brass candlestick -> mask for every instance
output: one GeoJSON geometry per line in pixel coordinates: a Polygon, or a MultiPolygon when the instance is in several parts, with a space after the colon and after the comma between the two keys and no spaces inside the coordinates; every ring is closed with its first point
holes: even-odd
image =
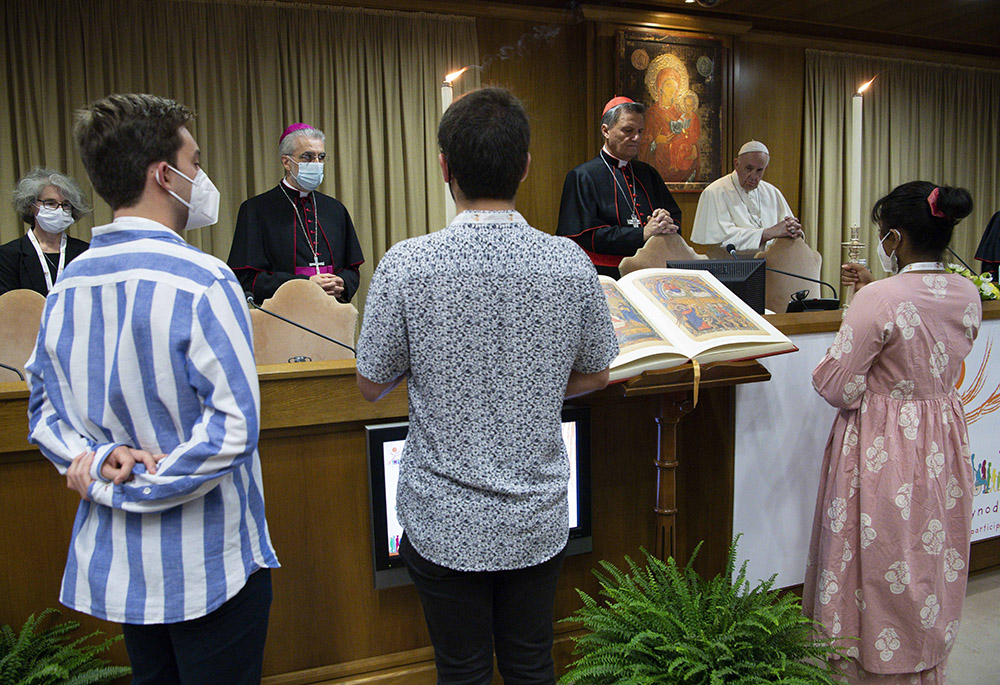
{"type": "MultiPolygon", "coordinates": [[[[842,249],[846,250],[847,258],[847,263],[855,263],[866,267],[866,259],[862,256],[867,245],[860,240],[860,226],[854,223],[850,228],[850,240],[842,243],[842,249]]],[[[844,300],[843,311],[845,314],[850,305],[855,289],[854,284],[844,289],[844,300]]]]}

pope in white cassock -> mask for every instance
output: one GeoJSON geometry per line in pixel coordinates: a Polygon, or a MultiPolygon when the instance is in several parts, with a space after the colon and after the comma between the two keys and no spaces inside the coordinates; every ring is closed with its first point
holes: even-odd
{"type": "Polygon", "coordinates": [[[781,192],[773,185],[761,180],[769,161],[769,151],[762,142],[750,141],[742,146],[734,163],[734,171],[710,184],[700,195],[691,236],[693,242],[704,244],[734,245],[737,250],[750,250],[762,247],[771,239],[779,237],[797,238],[803,235],[799,220],[795,217],[781,192]]]}

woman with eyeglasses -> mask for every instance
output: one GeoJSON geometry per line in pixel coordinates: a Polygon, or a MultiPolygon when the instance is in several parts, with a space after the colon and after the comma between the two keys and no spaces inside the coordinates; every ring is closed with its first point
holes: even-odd
{"type": "Polygon", "coordinates": [[[13,289],[30,289],[46,295],[67,264],[88,248],[88,242],[66,236],[65,230],[74,222],[91,211],[81,188],[74,180],[53,170],[35,167],[15,185],[13,193],[13,206],[18,215],[29,227],[26,235],[0,246],[0,295],[13,289]]]}

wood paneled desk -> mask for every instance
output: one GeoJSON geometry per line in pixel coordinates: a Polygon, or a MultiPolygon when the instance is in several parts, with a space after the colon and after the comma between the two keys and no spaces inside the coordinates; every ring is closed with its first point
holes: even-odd
{"type": "MultiPolygon", "coordinates": [[[[399,388],[377,404],[366,403],[356,389],[352,360],[259,367],[262,402],[260,449],[270,530],[282,567],[273,574],[274,594],[265,659],[266,683],[301,683],[374,677],[379,682],[434,683],[433,656],[418,598],[411,585],[375,591],[373,584],[367,466],[364,424],[402,420],[407,414],[405,388],[399,388]]],[[[567,557],[557,593],[556,617],[567,617],[580,605],[574,587],[595,595],[599,587],[590,570],[603,558],[621,565],[625,554],[638,558],[640,546],[657,550],[656,531],[658,428],[653,416],[664,397],[683,396],[683,380],[669,388],[626,389],[620,384],[575,402],[592,407],[592,471],[593,553],[567,557]]],[[[54,469],[26,439],[27,389],[21,382],[0,384],[0,498],[4,513],[0,529],[0,548],[5,550],[0,579],[0,621],[20,624],[30,613],[58,604],[58,591],[77,499],[54,469]]],[[[673,472],[677,493],[675,545],[682,558],[702,539],[707,539],[698,563],[705,571],[722,568],[731,533],[732,433],[733,387],[705,384],[698,404],[677,427],[677,451],[685,456],[673,472]]],[[[558,626],[556,653],[560,665],[569,660],[571,626],[558,626]]],[[[117,634],[117,626],[64,610],[89,628],[117,634]]],[[[121,645],[112,655],[117,662],[127,661],[121,645]]]]}
{"type": "MultiPolygon", "coordinates": [[[[420,605],[412,585],[375,591],[373,584],[367,468],[364,424],[403,420],[408,412],[404,387],[398,389],[376,404],[365,402],[356,389],[353,360],[259,367],[262,401],[260,449],[270,530],[282,567],[273,574],[274,595],[265,660],[265,683],[367,682],[434,683],[433,657],[420,605]]],[[[701,573],[714,573],[723,568],[732,532],[734,386],[728,382],[712,383],[706,376],[697,405],[676,422],[676,460],[663,450],[655,417],[688,397],[684,379],[646,386],[619,384],[573,403],[591,406],[593,552],[566,558],[556,597],[556,618],[568,616],[581,605],[574,587],[595,595],[599,587],[591,571],[602,558],[621,565],[625,554],[638,558],[640,546],[661,552],[671,536],[679,559],[686,559],[699,540],[706,540],[695,565],[701,573]],[[657,480],[658,465],[661,481],[674,480],[674,506],[662,500],[657,480]],[[677,509],[671,532],[664,525],[664,512],[677,509]]],[[[58,591],[77,499],[54,469],[27,440],[27,391],[24,383],[0,383],[0,549],[4,550],[0,573],[0,622],[20,624],[29,614],[57,604],[58,591]]],[[[836,326],[839,312],[775,316],[778,326],[836,326]]],[[[572,626],[558,625],[555,652],[559,667],[570,659],[572,626]]],[[[84,629],[118,633],[117,626],[64,610],[84,624],[84,629]]],[[[112,658],[125,664],[124,649],[119,645],[112,658]]]]}

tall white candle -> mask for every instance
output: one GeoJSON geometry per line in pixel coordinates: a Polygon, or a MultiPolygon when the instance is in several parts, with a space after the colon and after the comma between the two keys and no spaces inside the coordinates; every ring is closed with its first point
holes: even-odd
{"type": "MultiPolygon", "coordinates": [[[[441,87],[442,117],[453,101],[453,89],[452,82],[462,74],[468,68],[466,67],[458,71],[447,74],[444,79],[441,87]]],[[[451,223],[456,214],[456,209],[449,185],[447,183],[444,190],[445,208],[446,213],[445,220],[446,225],[451,223]]]]}
{"type": "Polygon", "coordinates": [[[453,88],[451,82],[446,80],[442,83],[441,90],[442,112],[442,117],[444,113],[452,103],[453,99],[453,88]]]}
{"type": "Polygon", "coordinates": [[[851,151],[851,162],[849,182],[848,209],[849,228],[855,226],[860,227],[862,171],[861,173],[863,98],[860,91],[852,97],[852,128],[851,151]]]}
{"type": "MultiPolygon", "coordinates": [[[[444,189],[445,211],[445,225],[449,225],[456,215],[456,208],[449,184],[445,184],[444,189]]],[[[453,88],[450,80],[445,80],[442,85],[441,89],[442,111],[442,117],[452,103],[453,99],[453,88]]]]}
{"type": "MultiPolygon", "coordinates": [[[[852,110],[851,127],[852,131],[848,186],[848,200],[847,215],[850,240],[841,244],[848,250],[847,261],[852,262],[865,263],[861,253],[864,243],[859,239],[861,222],[862,155],[863,93],[874,80],[874,78],[860,86],[852,101],[852,110]]],[[[842,291],[845,315],[851,303],[855,289],[853,283],[842,291]]]]}

